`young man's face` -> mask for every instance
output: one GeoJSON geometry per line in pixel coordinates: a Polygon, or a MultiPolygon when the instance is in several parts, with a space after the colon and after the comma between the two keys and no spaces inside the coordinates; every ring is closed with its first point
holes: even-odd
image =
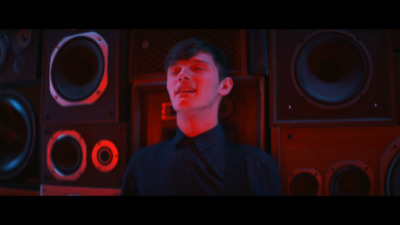
{"type": "Polygon", "coordinates": [[[168,69],[167,74],[167,89],[174,109],[178,112],[195,112],[194,110],[198,111],[218,108],[219,102],[222,97],[220,93],[221,86],[219,81],[218,70],[211,55],[207,53],[201,52],[187,60],[180,60],[171,65],[168,69]]]}

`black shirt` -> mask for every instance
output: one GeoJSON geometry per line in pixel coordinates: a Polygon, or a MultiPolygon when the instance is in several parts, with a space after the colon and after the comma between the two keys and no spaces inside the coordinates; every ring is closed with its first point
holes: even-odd
{"type": "MultiPolygon", "coordinates": [[[[178,129],[173,139],[140,149],[133,154],[128,164],[122,184],[122,195],[224,195],[225,191],[224,187],[225,169],[226,164],[225,159],[225,151],[229,151],[222,126],[219,124],[212,129],[193,138],[186,137],[182,131],[178,129]]],[[[240,195],[281,195],[280,177],[277,164],[273,158],[267,153],[257,148],[247,145],[239,145],[238,149],[243,152],[243,156],[240,160],[244,170],[243,176],[243,182],[245,189],[240,195]]]]}

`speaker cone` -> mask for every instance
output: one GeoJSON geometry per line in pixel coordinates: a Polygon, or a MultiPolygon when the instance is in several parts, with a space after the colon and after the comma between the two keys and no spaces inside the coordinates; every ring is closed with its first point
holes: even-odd
{"type": "Polygon", "coordinates": [[[17,92],[9,90],[0,91],[0,179],[9,179],[19,174],[26,166],[33,152],[36,138],[36,121],[28,100],[22,95],[17,92]]]}
{"type": "Polygon", "coordinates": [[[75,180],[79,178],[83,173],[86,168],[86,144],[84,140],[80,135],[80,134],[73,130],[67,130],[63,131],[59,131],[53,134],[49,141],[47,145],[47,165],[49,170],[53,176],[60,180],[75,180]]]}
{"type": "Polygon", "coordinates": [[[330,180],[330,184],[329,186],[331,195],[340,195],[342,196],[347,195],[356,196],[360,196],[369,195],[371,187],[371,183],[370,179],[368,175],[364,170],[357,166],[348,165],[339,168],[335,171],[330,180]]]}
{"type": "Polygon", "coordinates": [[[81,164],[82,160],[82,150],[78,142],[74,138],[67,136],[65,136],[60,138],[55,142],[53,146],[51,155],[51,159],[55,167],[60,173],[68,176],[76,172],[81,164]]]}
{"type": "Polygon", "coordinates": [[[65,38],[59,43],[53,52],[50,65],[50,90],[55,100],[59,102],[63,106],[90,104],[94,102],[100,97],[107,85],[107,60],[108,48],[103,38],[94,32],[90,32],[65,38]]]}
{"type": "Polygon", "coordinates": [[[321,185],[320,187],[321,180],[321,176],[319,172],[314,169],[300,169],[294,171],[290,173],[289,187],[289,191],[290,195],[299,196],[315,196],[320,194],[321,190],[321,185]]]}
{"type": "Polygon", "coordinates": [[[400,154],[398,154],[394,159],[389,168],[388,167],[388,171],[386,179],[386,194],[392,196],[399,196],[400,194],[400,154]]]}
{"type": "Polygon", "coordinates": [[[368,55],[364,47],[352,37],[344,33],[336,32],[321,32],[310,36],[295,52],[292,73],[292,79],[300,93],[305,96],[308,100],[319,107],[324,108],[329,107],[334,108],[338,108],[346,106],[355,102],[365,89],[370,78],[370,73],[368,55]]]}

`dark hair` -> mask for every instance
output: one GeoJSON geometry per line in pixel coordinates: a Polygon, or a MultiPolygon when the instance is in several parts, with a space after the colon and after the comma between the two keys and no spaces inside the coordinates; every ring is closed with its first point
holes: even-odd
{"type": "Polygon", "coordinates": [[[165,59],[164,67],[165,67],[166,72],[170,66],[174,63],[179,60],[184,60],[189,59],[194,56],[200,52],[203,52],[211,54],[219,72],[219,79],[222,80],[227,76],[228,72],[228,62],[225,53],[221,50],[217,48],[209,42],[198,38],[190,38],[179,42],[172,47],[169,52],[165,59]]]}

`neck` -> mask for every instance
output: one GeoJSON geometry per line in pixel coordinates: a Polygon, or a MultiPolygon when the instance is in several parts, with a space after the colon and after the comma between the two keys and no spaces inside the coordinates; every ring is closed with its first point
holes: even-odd
{"type": "Polygon", "coordinates": [[[209,130],[210,130],[216,126],[217,126],[218,122],[218,116],[216,115],[204,114],[199,115],[198,113],[194,114],[191,114],[187,112],[183,113],[181,112],[177,114],[177,124],[179,128],[186,136],[190,137],[194,137],[209,130]]]}

